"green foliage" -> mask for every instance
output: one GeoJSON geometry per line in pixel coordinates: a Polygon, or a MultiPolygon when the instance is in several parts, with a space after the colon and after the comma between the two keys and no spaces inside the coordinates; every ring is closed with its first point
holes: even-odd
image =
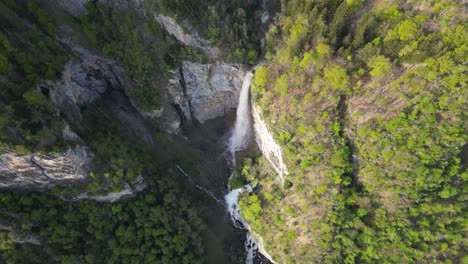
{"type": "Polygon", "coordinates": [[[20,232],[32,233],[40,238],[43,244],[39,247],[27,244],[12,246],[13,237],[10,233],[0,232],[0,248],[2,252],[0,259],[3,263],[126,263],[147,263],[151,262],[172,263],[203,263],[204,249],[202,241],[202,233],[205,228],[199,211],[195,205],[187,198],[173,179],[167,179],[159,178],[151,183],[152,192],[139,193],[135,198],[129,201],[112,204],[100,203],[88,200],[70,203],[62,200],[48,193],[15,194],[9,193],[1,193],[0,200],[2,217],[9,213],[16,212],[20,214],[22,223],[34,223],[33,232],[25,225],[18,222],[14,225],[20,232]]]}
{"type": "Polygon", "coordinates": [[[241,177],[236,174],[235,176],[230,178],[229,183],[229,185],[230,189],[234,190],[235,189],[241,188],[247,183],[241,177]]]}
{"type": "Polygon", "coordinates": [[[120,133],[119,129],[122,125],[104,108],[102,104],[97,103],[95,105],[86,110],[83,114],[83,121],[85,136],[90,147],[96,155],[94,158],[99,167],[94,168],[93,175],[94,180],[88,189],[93,192],[100,192],[109,190],[109,186],[113,190],[120,190],[125,182],[132,182],[141,173],[142,169],[141,155],[143,155],[140,147],[134,144],[130,145],[120,133]],[[104,126],[96,126],[96,124],[107,124],[104,126]]]}
{"type": "Polygon", "coordinates": [[[317,45],[316,50],[318,55],[321,56],[328,56],[330,53],[330,49],[329,45],[322,43],[321,43],[317,45]]]}
{"type": "Polygon", "coordinates": [[[0,54],[0,74],[4,75],[2,74],[8,73],[8,72],[12,67],[11,63],[9,62],[8,58],[7,58],[2,54],[0,54]]]}
{"type": "Polygon", "coordinates": [[[283,96],[287,94],[289,86],[288,80],[288,76],[286,75],[282,75],[276,80],[275,91],[277,91],[280,95],[284,95],[283,96]]]}
{"type": "Polygon", "coordinates": [[[260,94],[260,95],[265,93],[266,91],[266,87],[269,73],[267,68],[265,66],[261,66],[256,69],[254,79],[251,86],[251,87],[253,91],[260,94]]]}
{"type": "Polygon", "coordinates": [[[49,104],[43,94],[39,92],[36,90],[29,90],[25,92],[22,97],[28,104],[47,109],[49,108],[49,104]]]}
{"type": "Polygon", "coordinates": [[[346,0],[346,3],[350,9],[350,10],[355,11],[360,9],[360,7],[361,9],[364,3],[364,0],[346,0]]]}
{"type": "Polygon", "coordinates": [[[372,70],[370,71],[370,75],[373,76],[380,76],[385,74],[388,73],[391,67],[391,64],[389,59],[382,55],[379,55],[369,60],[368,65],[372,70]]]}
{"type": "Polygon", "coordinates": [[[332,87],[338,91],[345,92],[347,92],[349,88],[349,78],[347,74],[345,69],[337,65],[325,72],[324,76],[326,80],[332,87]]]}
{"type": "Polygon", "coordinates": [[[129,90],[131,95],[142,109],[149,111],[159,108],[160,98],[157,86],[163,86],[165,82],[165,67],[175,66],[174,62],[177,61],[181,52],[178,47],[172,46],[170,38],[165,38],[156,22],[149,23],[138,18],[133,11],[123,12],[103,4],[89,2],[87,5],[89,12],[80,16],[81,26],[91,46],[98,49],[107,56],[114,58],[122,64],[131,79],[138,79],[133,88],[129,90]],[[158,63],[167,66],[159,67],[158,63]]]}
{"type": "Polygon", "coordinates": [[[43,150],[59,149],[61,145],[60,136],[62,125],[59,117],[52,113],[52,109],[47,100],[47,88],[37,86],[47,80],[55,80],[60,77],[65,63],[68,59],[64,54],[63,49],[52,36],[55,31],[55,21],[47,15],[44,6],[46,1],[10,1],[0,4],[0,17],[2,24],[0,31],[0,113],[0,141],[11,147],[16,146],[26,152],[30,150],[43,150]]]}
{"type": "Polygon", "coordinates": [[[468,95],[466,73],[466,27],[461,8],[454,1],[430,2],[404,1],[398,4],[382,1],[294,1],[281,1],[281,11],[278,22],[272,26],[266,37],[269,64],[265,92],[257,94],[256,101],[282,149],[289,174],[284,177],[290,188],[278,184],[261,164],[254,165],[252,171],[258,171],[259,185],[257,193],[262,205],[261,222],[247,221],[252,229],[275,243],[268,244],[267,249],[279,262],[316,263],[411,263],[415,262],[460,263],[465,253],[462,233],[466,208],[463,185],[467,178],[466,163],[460,162],[460,157],[466,157],[467,134],[466,117],[468,95]]]}
{"type": "Polygon", "coordinates": [[[246,220],[250,221],[255,222],[260,220],[260,213],[262,209],[261,207],[261,203],[257,195],[253,194],[244,199],[243,199],[239,202],[239,206],[241,210],[242,215],[246,220]]]}
{"type": "Polygon", "coordinates": [[[397,30],[398,30],[399,38],[404,41],[413,39],[418,32],[418,30],[417,26],[415,22],[411,20],[404,20],[399,26],[397,30]]]}

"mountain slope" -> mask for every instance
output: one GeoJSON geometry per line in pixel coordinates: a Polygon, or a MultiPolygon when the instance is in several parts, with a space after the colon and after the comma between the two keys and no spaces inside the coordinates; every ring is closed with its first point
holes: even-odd
{"type": "Polygon", "coordinates": [[[267,62],[257,70],[252,88],[254,101],[261,109],[283,150],[289,172],[285,186],[278,186],[272,173],[266,170],[261,159],[244,174],[247,178],[260,180],[258,194],[262,210],[256,210],[257,203],[244,199],[242,211],[256,233],[263,237],[268,252],[280,263],[321,263],[325,262],[370,263],[381,261],[396,263],[437,261],[458,262],[465,253],[463,234],[463,213],[466,209],[466,193],[463,186],[467,176],[467,167],[461,163],[460,153],[468,138],[467,121],[467,14],[456,1],[281,1],[281,12],[277,23],[270,27],[267,37],[267,62]]]}

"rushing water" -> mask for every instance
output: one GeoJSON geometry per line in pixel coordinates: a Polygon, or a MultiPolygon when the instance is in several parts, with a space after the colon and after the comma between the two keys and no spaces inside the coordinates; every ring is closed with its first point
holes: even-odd
{"type": "Polygon", "coordinates": [[[236,151],[242,150],[246,148],[249,142],[251,134],[252,123],[250,107],[250,84],[253,76],[251,72],[247,72],[244,78],[242,87],[239,99],[238,107],[236,113],[236,119],[233,132],[231,137],[229,140],[229,150],[234,157],[236,151]]]}
{"type": "MultiPolygon", "coordinates": [[[[244,78],[242,88],[239,99],[238,107],[236,113],[236,119],[232,135],[228,141],[228,146],[233,160],[233,164],[235,164],[235,155],[237,151],[243,150],[248,146],[252,132],[252,120],[250,104],[250,84],[253,76],[251,72],[247,72],[244,78]]],[[[244,192],[252,192],[255,186],[248,184],[244,186],[244,187],[232,190],[225,196],[226,207],[231,217],[232,224],[237,228],[249,230],[249,227],[242,217],[239,210],[238,202],[240,194],[244,192]]],[[[253,263],[258,251],[258,246],[253,236],[249,233],[246,234],[245,249],[247,254],[245,262],[247,264],[253,263]]]]}

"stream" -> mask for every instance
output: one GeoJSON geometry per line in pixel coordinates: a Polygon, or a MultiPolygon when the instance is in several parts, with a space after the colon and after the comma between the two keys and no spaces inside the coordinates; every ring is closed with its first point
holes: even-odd
{"type": "MultiPolygon", "coordinates": [[[[232,163],[235,170],[236,163],[236,152],[241,151],[246,149],[251,141],[252,135],[252,119],[250,101],[250,84],[253,76],[251,72],[247,72],[244,78],[236,114],[236,119],[232,133],[232,134],[228,141],[228,148],[231,155],[232,163]]],[[[238,205],[239,197],[243,192],[251,193],[256,186],[252,184],[248,184],[240,188],[232,190],[225,196],[226,207],[231,219],[232,224],[237,228],[247,230],[245,245],[246,256],[245,263],[248,264],[252,264],[257,259],[258,251],[258,247],[257,242],[249,232],[250,228],[243,218],[238,205]]]]}
{"type": "MultiPolygon", "coordinates": [[[[188,139],[185,143],[191,146],[189,148],[197,153],[191,154],[202,159],[195,161],[196,171],[200,174],[190,174],[195,170],[187,168],[185,164],[176,164],[175,166],[180,175],[184,176],[193,188],[197,189],[203,193],[225,211],[228,217],[227,221],[231,223],[234,228],[244,236],[245,264],[263,263],[271,263],[258,252],[258,245],[254,238],[249,232],[250,228],[242,217],[238,206],[239,198],[242,193],[249,193],[253,191],[256,186],[249,183],[241,188],[230,190],[226,190],[229,181],[227,175],[233,175],[236,165],[236,154],[242,153],[248,151],[248,147],[253,143],[253,124],[250,101],[250,84],[253,76],[251,72],[247,72],[244,78],[235,115],[232,113],[223,118],[216,120],[210,121],[199,127],[195,130],[188,131],[188,139]]],[[[216,217],[215,221],[226,221],[216,217]]]]}

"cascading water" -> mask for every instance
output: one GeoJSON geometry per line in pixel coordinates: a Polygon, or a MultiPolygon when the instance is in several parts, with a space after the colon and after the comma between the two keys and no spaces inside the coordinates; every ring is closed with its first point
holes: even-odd
{"type": "Polygon", "coordinates": [[[231,137],[229,140],[229,150],[234,157],[235,152],[241,150],[245,149],[248,145],[251,134],[252,122],[250,108],[250,84],[253,76],[251,72],[247,72],[245,76],[243,82],[242,88],[240,94],[238,107],[236,113],[236,119],[233,132],[231,137]]]}
{"type": "MultiPolygon", "coordinates": [[[[233,160],[233,164],[235,164],[235,154],[237,151],[244,150],[248,145],[252,132],[252,121],[250,103],[250,84],[253,76],[251,72],[247,72],[243,81],[242,89],[240,94],[238,107],[236,113],[236,119],[233,132],[228,142],[229,150],[233,160]]],[[[249,230],[249,226],[245,222],[240,213],[240,210],[238,206],[239,195],[244,192],[252,192],[255,186],[247,183],[244,187],[232,190],[225,196],[226,206],[231,218],[232,222],[235,227],[249,230]]],[[[247,233],[245,245],[245,249],[247,253],[245,264],[252,264],[255,258],[258,250],[257,243],[254,238],[250,233],[247,233]]]]}

